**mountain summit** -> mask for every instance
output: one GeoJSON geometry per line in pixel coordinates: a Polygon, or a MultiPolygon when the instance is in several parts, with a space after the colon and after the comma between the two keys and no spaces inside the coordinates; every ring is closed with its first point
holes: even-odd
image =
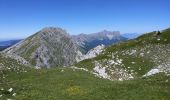
{"type": "Polygon", "coordinates": [[[37,68],[44,67],[51,68],[49,67],[58,66],[68,66],[73,64],[83,59],[84,59],[85,54],[92,49],[100,45],[104,45],[107,46],[127,39],[123,37],[122,37],[118,31],[112,31],[114,32],[107,31],[105,30],[97,33],[89,34],[83,34],[70,36],[66,31],[60,28],[51,27],[47,27],[37,32],[33,35],[29,37],[10,47],[3,51],[5,53],[12,56],[14,58],[22,58],[23,61],[25,61],[29,62],[29,65],[36,66],[37,68]]]}
{"type": "Polygon", "coordinates": [[[71,39],[68,33],[64,30],[60,28],[48,27],[43,29],[31,36],[24,40],[9,48],[4,51],[5,53],[17,55],[22,57],[32,64],[33,65],[37,67],[46,67],[48,68],[54,66],[67,66],[72,64],[76,62],[76,58],[78,54],[77,55],[78,50],[76,46],[71,39]]]}

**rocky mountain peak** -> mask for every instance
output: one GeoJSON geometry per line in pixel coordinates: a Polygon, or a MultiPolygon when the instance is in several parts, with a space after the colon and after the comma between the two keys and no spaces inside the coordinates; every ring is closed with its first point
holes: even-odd
{"type": "Polygon", "coordinates": [[[16,55],[20,56],[25,59],[29,62],[34,66],[39,67],[44,67],[63,66],[67,66],[72,64],[76,62],[77,53],[78,51],[77,47],[73,42],[68,33],[64,30],[60,28],[51,27],[47,27],[39,31],[35,34],[29,37],[16,45],[13,46],[5,50],[4,52],[12,54],[16,54],[16,55]]]}
{"type": "Polygon", "coordinates": [[[64,29],[56,27],[46,27],[44,28],[38,32],[37,31],[38,34],[44,36],[42,35],[47,36],[53,37],[55,35],[63,35],[69,37],[69,35],[64,29]]]}
{"type": "Polygon", "coordinates": [[[49,33],[58,33],[64,31],[66,34],[66,31],[61,28],[57,27],[46,27],[41,30],[40,31],[40,32],[49,33]]]}

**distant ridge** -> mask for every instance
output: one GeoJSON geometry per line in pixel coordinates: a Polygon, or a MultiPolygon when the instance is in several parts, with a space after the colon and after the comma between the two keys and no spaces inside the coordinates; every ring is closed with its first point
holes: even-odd
{"type": "Polygon", "coordinates": [[[154,74],[163,73],[167,75],[170,75],[170,47],[170,28],[163,30],[160,32],[155,31],[148,33],[142,35],[134,39],[119,43],[118,43],[114,45],[103,49],[102,53],[101,53],[93,58],[84,60],[80,62],[75,65],[77,67],[86,69],[96,74],[100,77],[105,78],[111,80],[121,80],[119,81],[125,80],[129,80],[133,79],[146,77],[154,75],[154,74]]]}
{"type": "MultiPolygon", "coordinates": [[[[92,56],[90,55],[84,55],[90,51],[91,53],[89,54],[93,54],[93,50],[91,52],[90,50],[100,45],[107,46],[109,46],[119,42],[127,40],[127,39],[121,36],[119,31],[115,31],[111,32],[106,30],[96,33],[90,34],[83,34],[70,36],[66,31],[60,28],[56,27],[46,27],[37,32],[31,36],[8,48],[3,51],[3,53],[5,53],[9,55],[12,55],[13,58],[17,58],[18,59],[22,58],[21,61],[27,62],[31,65],[37,67],[35,68],[39,68],[43,67],[48,68],[56,66],[69,66],[84,59],[89,59],[87,58],[92,56]]],[[[94,52],[99,51],[95,49],[97,51],[94,51],[94,52]]],[[[95,57],[95,52],[94,55],[95,57]]]]}
{"type": "Polygon", "coordinates": [[[17,43],[21,41],[23,39],[16,39],[12,40],[4,40],[0,41],[0,51],[1,51],[17,43]]]}
{"type": "Polygon", "coordinates": [[[103,31],[95,33],[89,34],[82,34],[84,33],[77,35],[73,35],[72,38],[74,42],[78,45],[79,45],[80,48],[83,53],[87,53],[90,50],[94,48],[99,45],[103,45],[102,44],[106,46],[109,46],[119,42],[127,40],[127,38],[126,38],[122,36],[121,36],[119,31],[111,31],[103,30],[103,31]]]}

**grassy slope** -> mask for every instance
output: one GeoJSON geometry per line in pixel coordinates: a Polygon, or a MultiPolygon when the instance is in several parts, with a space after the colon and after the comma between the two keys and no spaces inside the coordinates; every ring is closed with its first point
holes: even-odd
{"type": "Polygon", "coordinates": [[[149,78],[133,80],[129,81],[124,81],[120,82],[116,81],[111,81],[97,78],[90,74],[84,71],[70,69],[68,68],[56,68],[52,69],[31,70],[25,73],[21,73],[7,72],[6,73],[8,76],[4,79],[0,78],[6,82],[0,84],[0,87],[5,89],[2,92],[0,89],[0,94],[4,95],[0,98],[0,99],[11,98],[13,98],[17,100],[169,100],[170,98],[170,81],[166,81],[170,79],[170,76],[164,76],[164,74],[159,74],[149,78]],[[10,88],[13,88],[13,91],[11,93],[6,91],[10,88]],[[17,93],[15,97],[12,96],[13,93],[17,93]]]}
{"type": "MultiPolygon", "coordinates": [[[[167,76],[162,73],[146,78],[140,78],[132,80],[126,81],[111,81],[103,79],[98,78],[91,74],[87,72],[79,70],[75,70],[68,68],[53,68],[51,69],[41,69],[39,70],[31,69],[26,72],[25,71],[17,71],[12,69],[8,70],[0,70],[0,96],[0,100],[6,100],[6,98],[12,98],[15,100],[170,100],[170,76],[167,76]],[[10,88],[14,88],[12,92],[6,91],[10,88]],[[16,96],[12,96],[13,93],[16,93],[16,96]],[[2,88],[5,90],[1,90],[2,88]]],[[[140,37],[137,41],[133,40],[126,43],[122,43],[114,46],[107,49],[106,52],[114,52],[118,50],[125,50],[126,48],[130,48],[135,47],[142,42],[137,42],[144,39],[149,40],[145,38],[150,37],[143,35],[145,36],[140,37]],[[126,46],[127,43],[131,44],[126,46]]],[[[96,58],[83,61],[77,64],[92,70],[93,65],[92,60],[99,60],[107,58],[111,58],[105,54],[99,56],[96,58]]],[[[0,63],[6,62],[5,65],[7,67],[11,67],[17,63],[16,61],[10,61],[13,59],[6,59],[0,56],[0,63]]],[[[170,42],[169,31],[167,34],[161,35],[161,38],[167,38],[167,41],[163,41],[160,43],[165,44],[170,42]]],[[[128,60],[135,60],[140,61],[136,64],[139,64],[142,58],[137,59],[132,57],[132,58],[128,60]]],[[[152,63],[146,59],[146,64],[152,65],[152,63]]],[[[131,66],[135,71],[137,65],[131,66]]],[[[137,72],[145,73],[145,69],[137,72]]],[[[18,69],[24,66],[17,65],[19,68],[18,69]]],[[[127,60],[127,64],[132,61],[127,60]]],[[[143,62],[139,65],[144,64],[143,62]]]]}
{"type": "MultiPolygon", "coordinates": [[[[15,72],[21,72],[27,70],[27,69],[24,65],[17,63],[19,62],[15,60],[8,57],[4,57],[1,53],[0,56],[0,73],[2,71],[11,70],[15,72]]],[[[0,74],[2,77],[1,73],[0,74]]]]}
{"type": "MultiPolygon", "coordinates": [[[[104,60],[109,60],[114,59],[109,55],[113,55],[111,54],[116,53],[115,56],[118,56],[119,59],[123,59],[123,63],[125,66],[121,67],[123,66],[114,65],[118,68],[123,68],[129,71],[129,73],[132,69],[135,74],[134,77],[138,77],[143,75],[149,71],[151,69],[156,66],[157,66],[153,61],[151,58],[152,55],[151,53],[151,56],[142,56],[144,57],[139,56],[129,55],[125,54],[125,51],[128,51],[137,50],[137,52],[144,48],[146,48],[147,45],[153,46],[152,48],[156,45],[163,45],[170,44],[170,29],[167,29],[162,32],[160,36],[155,36],[155,32],[148,33],[141,36],[136,39],[125,42],[120,43],[109,47],[100,55],[94,58],[82,61],[75,65],[75,66],[80,67],[86,68],[90,70],[91,70],[95,67],[94,65],[94,61],[100,61],[104,63],[103,59],[104,60]],[[130,63],[132,62],[135,62],[135,64],[130,63]],[[160,39],[159,41],[157,40],[160,39]],[[131,68],[128,68],[129,67],[131,68]]],[[[153,50],[149,47],[144,51],[142,52],[146,53],[147,50],[153,50]]],[[[158,52],[160,52],[156,50],[154,50],[150,53],[158,52]]],[[[105,66],[104,64],[103,66],[105,66]]]]}

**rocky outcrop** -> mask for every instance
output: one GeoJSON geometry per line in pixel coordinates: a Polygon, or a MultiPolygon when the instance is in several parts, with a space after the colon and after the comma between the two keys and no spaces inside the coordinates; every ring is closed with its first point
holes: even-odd
{"type": "Polygon", "coordinates": [[[102,53],[102,50],[103,52],[105,47],[102,43],[102,45],[100,45],[94,48],[89,51],[84,55],[81,55],[79,60],[78,61],[78,62],[86,59],[90,59],[93,58],[102,53]]]}
{"type": "Polygon", "coordinates": [[[170,34],[170,30],[168,29],[166,30],[161,31],[161,35],[159,32],[159,38],[155,38],[155,31],[150,33],[145,34],[135,39],[131,40],[121,43],[117,43],[117,44],[104,49],[104,51],[97,56],[92,59],[82,61],[74,66],[81,68],[86,68],[90,71],[97,73],[97,76],[108,79],[113,80],[121,80],[119,81],[125,80],[129,80],[139,78],[147,77],[156,74],[160,73],[164,73],[166,76],[170,75],[170,34]]]}
{"type": "Polygon", "coordinates": [[[49,27],[41,30],[35,34],[24,40],[9,48],[2,52],[13,55],[17,55],[25,59],[33,65],[37,67],[37,68],[42,67],[47,67],[47,68],[55,66],[67,66],[72,64],[76,62],[76,59],[79,54],[79,51],[67,32],[64,30],[60,28],[49,27]]]}

